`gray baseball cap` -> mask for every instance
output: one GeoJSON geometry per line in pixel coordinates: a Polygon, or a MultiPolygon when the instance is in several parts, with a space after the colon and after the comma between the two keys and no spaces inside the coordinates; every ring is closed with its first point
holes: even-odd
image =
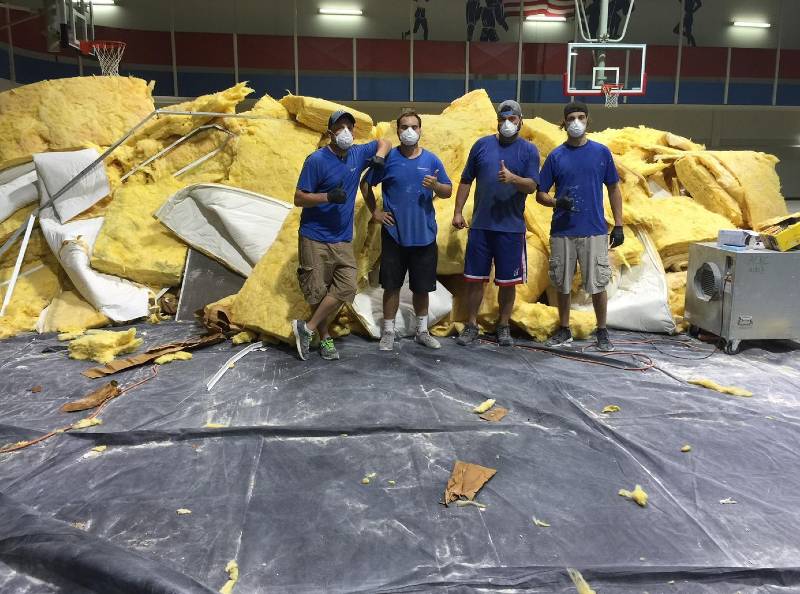
{"type": "Polygon", "coordinates": [[[328,124],[328,129],[332,130],[336,124],[340,119],[344,117],[348,118],[353,125],[356,125],[356,120],[352,114],[345,110],[337,110],[332,113],[329,119],[328,124]]]}
{"type": "Polygon", "coordinates": [[[519,103],[513,100],[506,100],[501,103],[499,107],[497,112],[499,116],[507,117],[511,116],[515,116],[522,117],[522,111],[521,107],[519,103]]]}

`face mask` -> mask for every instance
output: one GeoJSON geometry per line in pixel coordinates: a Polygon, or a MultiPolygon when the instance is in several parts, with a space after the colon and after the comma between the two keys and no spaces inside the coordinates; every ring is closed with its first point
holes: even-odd
{"type": "Polygon", "coordinates": [[[506,138],[510,138],[517,134],[518,130],[518,126],[510,120],[505,120],[499,129],[501,135],[506,138]]]}
{"type": "Polygon", "coordinates": [[[419,140],[420,136],[413,128],[408,128],[401,132],[400,137],[401,143],[406,146],[413,146],[417,144],[419,140]]]}
{"type": "Polygon", "coordinates": [[[578,120],[574,120],[567,126],[567,132],[571,138],[578,138],[582,137],[585,133],[586,129],[586,124],[578,120]]]}
{"type": "Polygon", "coordinates": [[[348,128],[344,128],[343,130],[339,132],[336,136],[336,143],[338,147],[342,150],[348,150],[353,144],[354,139],[352,134],[348,128]]]}

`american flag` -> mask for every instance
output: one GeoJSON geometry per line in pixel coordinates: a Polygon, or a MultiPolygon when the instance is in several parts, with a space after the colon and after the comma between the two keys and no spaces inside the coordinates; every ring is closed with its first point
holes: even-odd
{"type": "Polygon", "coordinates": [[[507,16],[519,15],[520,5],[521,2],[523,6],[523,11],[525,16],[570,17],[574,16],[575,10],[575,0],[521,0],[504,0],[505,11],[507,16]]]}

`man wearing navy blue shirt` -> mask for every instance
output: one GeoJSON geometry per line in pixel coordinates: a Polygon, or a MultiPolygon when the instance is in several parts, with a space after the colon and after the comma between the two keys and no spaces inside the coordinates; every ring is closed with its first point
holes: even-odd
{"type": "Polygon", "coordinates": [[[588,107],[578,101],[565,106],[562,126],[568,133],[568,140],[551,152],[542,168],[537,201],[554,209],[551,227],[550,278],[558,293],[560,328],[546,342],[546,346],[560,346],[573,342],[569,327],[570,293],[577,262],[580,266],[584,290],[591,295],[597,320],[597,348],[602,351],[613,351],[606,327],[607,298],[606,287],[612,276],[608,255],[609,247],[614,248],[624,243],[622,212],[622,197],[619,186],[619,178],[612,155],[607,146],[587,139],[588,107]],[[615,224],[609,236],[604,213],[603,184],[607,187],[615,224]],[[554,184],[556,188],[555,199],[547,194],[554,184]]]}
{"type": "Polygon", "coordinates": [[[353,145],[354,116],[340,109],[330,116],[328,126],[329,145],[319,149],[307,157],[298,181],[294,201],[295,205],[303,207],[300,221],[298,251],[299,260],[298,275],[300,287],[314,314],[308,321],[293,320],[292,327],[298,354],[303,361],[309,356],[311,341],[316,333],[320,339],[320,354],[324,360],[340,359],[328,330],[329,320],[340,308],[343,303],[352,303],[357,290],[356,263],[352,245],[354,209],[357,190],[362,172],[371,165],[381,168],[392,144],[382,139],[361,145],[353,145]]]}
{"type": "Polygon", "coordinates": [[[383,288],[383,327],[379,350],[393,351],[395,335],[395,319],[399,306],[401,288],[408,272],[416,319],[415,342],[436,350],[442,345],[429,334],[428,321],[429,293],[436,290],[436,272],[438,260],[437,227],[433,202],[433,197],[448,198],[452,195],[452,186],[440,158],[419,146],[422,124],[421,117],[414,112],[406,112],[397,119],[397,132],[401,145],[390,152],[383,168],[371,168],[361,183],[361,190],[375,222],[382,224],[382,249],[380,269],[380,281],[383,288]],[[383,208],[378,210],[372,188],[380,183],[382,187],[383,208]]]}
{"type": "Polygon", "coordinates": [[[483,284],[489,281],[493,262],[495,270],[495,284],[499,286],[500,318],[496,328],[498,343],[503,346],[513,346],[509,324],[516,293],[516,285],[526,282],[527,267],[524,212],[526,196],[536,192],[539,179],[539,153],[534,145],[519,137],[522,121],[522,109],[516,101],[509,100],[502,103],[498,111],[498,134],[479,139],[472,147],[459,184],[452,225],[458,230],[468,227],[462,213],[473,181],[477,182],[473,214],[468,237],[465,259],[464,277],[467,282],[467,298],[468,322],[457,341],[461,345],[470,344],[478,338],[477,316],[483,296],[483,284]]]}

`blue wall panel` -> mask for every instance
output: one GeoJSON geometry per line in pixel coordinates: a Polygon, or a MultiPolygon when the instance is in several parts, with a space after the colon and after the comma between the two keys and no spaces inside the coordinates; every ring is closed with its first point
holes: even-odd
{"type": "Polygon", "coordinates": [[[770,83],[735,83],[731,82],[729,90],[729,104],[734,105],[771,105],[773,85],[770,83]]]}
{"type": "Polygon", "coordinates": [[[293,73],[269,73],[240,70],[240,80],[248,82],[249,86],[255,90],[254,97],[261,98],[264,94],[268,94],[274,98],[279,99],[286,95],[287,91],[294,92],[294,77],[293,73]]]}
{"type": "Polygon", "coordinates": [[[686,81],[681,81],[679,99],[679,103],[684,104],[699,104],[718,105],[723,103],[724,97],[724,83],[720,82],[714,82],[694,81],[688,80],[686,81]]]}
{"type": "Polygon", "coordinates": [[[523,102],[542,103],[566,103],[567,99],[563,93],[563,84],[561,80],[523,80],[521,91],[523,102]]]}
{"type": "Polygon", "coordinates": [[[37,82],[48,79],[53,79],[78,76],[79,72],[77,63],[57,62],[52,59],[41,59],[15,54],[15,65],[17,82],[21,84],[27,84],[37,82]]]}
{"type": "Polygon", "coordinates": [[[0,78],[10,79],[9,53],[6,47],[0,47],[0,78]]]}
{"type": "Polygon", "coordinates": [[[318,74],[310,75],[304,75],[301,71],[300,76],[300,94],[306,96],[312,96],[336,101],[353,100],[353,84],[352,75],[322,75],[318,74]]]}
{"type": "Polygon", "coordinates": [[[780,83],[778,89],[777,105],[787,105],[800,106],[800,83],[793,84],[787,83],[780,83]]]}
{"type": "Polygon", "coordinates": [[[161,70],[149,70],[142,68],[125,68],[123,67],[120,74],[132,76],[148,81],[155,81],[155,85],[153,94],[157,96],[170,96],[174,94],[172,72],[161,70]]]}
{"type": "Polygon", "coordinates": [[[480,89],[481,88],[485,89],[494,103],[499,103],[507,99],[512,99],[516,98],[516,80],[506,80],[488,79],[484,78],[478,79],[473,79],[470,79],[470,90],[480,89]]]}
{"type": "Polygon", "coordinates": [[[450,102],[460,97],[464,94],[464,76],[456,78],[423,78],[415,77],[414,93],[416,101],[446,102],[450,102]]]}
{"type": "Polygon", "coordinates": [[[408,77],[399,77],[367,76],[359,75],[358,82],[358,99],[366,101],[408,101],[409,97],[409,81],[408,77]]]}
{"type": "Polygon", "coordinates": [[[235,79],[233,73],[217,72],[179,71],[178,72],[178,91],[180,96],[185,97],[190,97],[213,93],[229,88],[235,85],[235,79]]]}
{"type": "Polygon", "coordinates": [[[669,104],[673,103],[674,97],[674,81],[649,81],[648,84],[646,94],[643,96],[628,97],[628,103],[639,104],[669,104]]]}

